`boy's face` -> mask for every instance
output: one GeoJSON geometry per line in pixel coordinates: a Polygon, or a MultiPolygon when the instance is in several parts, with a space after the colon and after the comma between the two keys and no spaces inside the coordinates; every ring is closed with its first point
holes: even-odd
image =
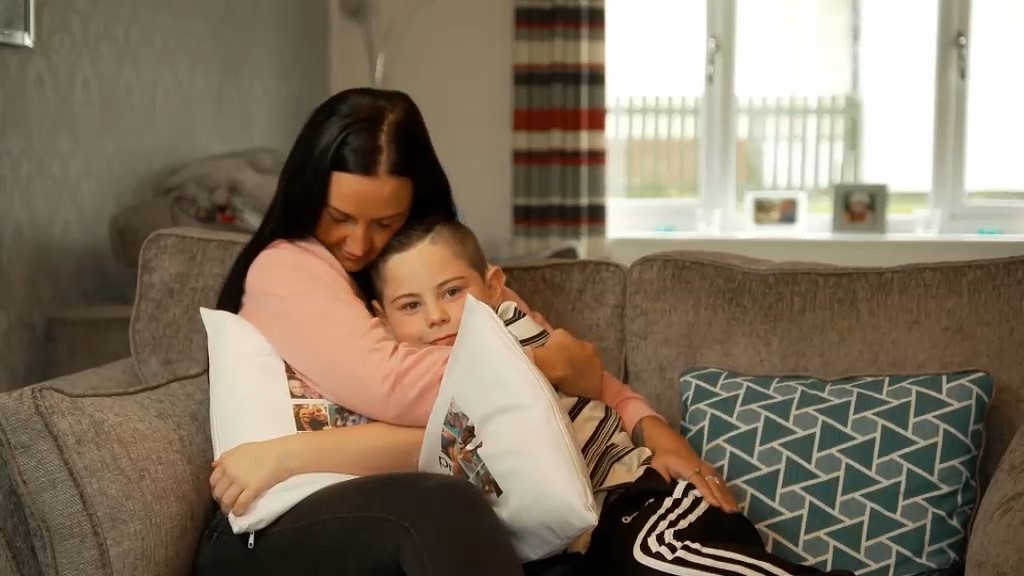
{"type": "Polygon", "coordinates": [[[429,240],[404,253],[393,256],[382,270],[381,283],[382,289],[381,300],[373,303],[374,309],[398,341],[420,345],[452,345],[460,325],[466,296],[470,294],[492,308],[499,304],[504,284],[504,274],[497,268],[490,268],[484,278],[442,241],[429,240]]]}

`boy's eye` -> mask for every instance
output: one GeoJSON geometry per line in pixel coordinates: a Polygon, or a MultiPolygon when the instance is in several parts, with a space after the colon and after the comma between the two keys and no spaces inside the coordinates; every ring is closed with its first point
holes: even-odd
{"type": "Polygon", "coordinates": [[[415,311],[419,306],[419,302],[407,302],[399,306],[400,311],[410,312],[415,311]]]}
{"type": "Polygon", "coordinates": [[[462,287],[450,287],[444,293],[445,298],[452,298],[458,295],[462,291],[462,287]]]}

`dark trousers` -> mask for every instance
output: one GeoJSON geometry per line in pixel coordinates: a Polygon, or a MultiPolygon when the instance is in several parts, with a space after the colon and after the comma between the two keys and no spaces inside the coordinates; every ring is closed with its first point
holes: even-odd
{"type": "Polygon", "coordinates": [[[824,572],[813,567],[798,565],[773,555],[766,550],[754,525],[743,514],[728,514],[715,507],[705,506],[694,486],[680,482],[668,482],[653,469],[649,469],[632,485],[605,504],[600,520],[592,535],[591,543],[578,573],[588,576],[636,576],[745,574],[763,576],[854,576],[844,571],[824,572]]]}
{"type": "Polygon", "coordinates": [[[505,529],[477,487],[463,480],[436,474],[414,473],[365,477],[335,484],[311,495],[266,528],[256,533],[250,549],[248,534],[234,535],[224,514],[216,512],[200,542],[196,563],[196,576],[265,575],[406,576],[523,576],[523,572],[505,529]]]}

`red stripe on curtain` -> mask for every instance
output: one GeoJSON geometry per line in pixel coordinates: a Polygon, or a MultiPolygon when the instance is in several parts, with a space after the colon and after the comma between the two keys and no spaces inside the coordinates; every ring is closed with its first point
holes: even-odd
{"type": "Polygon", "coordinates": [[[569,239],[578,239],[589,257],[600,257],[605,233],[605,173],[606,155],[602,139],[606,125],[603,93],[605,85],[604,47],[605,13],[603,0],[514,0],[514,53],[517,59],[512,64],[514,92],[512,113],[515,135],[513,154],[513,234],[517,250],[530,251],[542,249],[569,239]]]}
{"type": "Polygon", "coordinates": [[[516,109],[514,115],[514,130],[531,132],[557,130],[570,131],[595,130],[605,130],[605,109],[577,109],[555,108],[553,109],[516,109]]]}

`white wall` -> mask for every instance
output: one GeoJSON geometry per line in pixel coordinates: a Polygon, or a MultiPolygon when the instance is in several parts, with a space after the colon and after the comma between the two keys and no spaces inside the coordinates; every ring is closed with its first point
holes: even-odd
{"type": "MultiPolygon", "coordinates": [[[[423,110],[435,145],[454,187],[459,208],[466,222],[479,236],[489,254],[499,256],[508,252],[511,236],[512,57],[513,25],[512,0],[433,0],[417,13],[388,54],[384,87],[407,91],[423,110]]],[[[337,16],[337,0],[328,0],[331,17],[331,86],[334,91],[370,83],[362,40],[357,28],[337,16]]],[[[387,9],[411,5],[409,0],[378,3],[386,10],[381,16],[388,18],[387,9]]]]}

